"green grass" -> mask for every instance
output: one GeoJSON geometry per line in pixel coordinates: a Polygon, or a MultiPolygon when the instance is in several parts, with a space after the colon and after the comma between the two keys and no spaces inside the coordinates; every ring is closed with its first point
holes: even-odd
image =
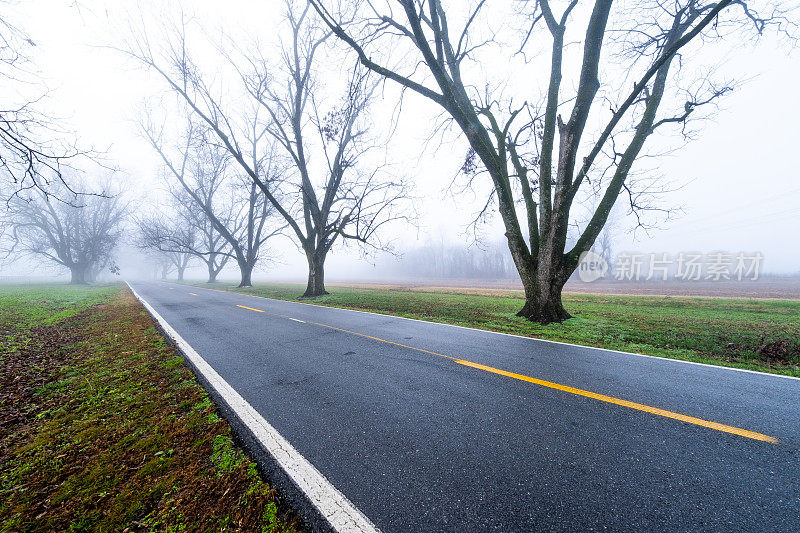
{"type": "Polygon", "coordinates": [[[24,285],[9,284],[0,286],[0,328],[23,331],[32,326],[46,326],[55,324],[79,313],[89,307],[103,301],[120,290],[118,285],[98,285],[90,286],[68,285],[24,285]]]}
{"type": "Polygon", "coordinates": [[[275,491],[265,482],[248,456],[234,443],[229,426],[218,415],[211,400],[182,360],[154,328],[152,321],[128,290],[119,285],[80,287],[62,285],[0,286],[0,329],[5,339],[0,349],[0,483],[0,531],[296,531],[296,519],[279,503],[275,491]]]}
{"type": "MultiPolygon", "coordinates": [[[[564,306],[576,317],[561,324],[542,326],[514,316],[523,304],[520,291],[441,289],[371,288],[329,286],[330,295],[302,300],[309,303],[374,312],[629,352],[800,376],[800,301],[674,297],[564,294],[564,306]],[[767,359],[757,353],[761,345],[782,340],[788,341],[791,353],[783,360],[767,359]]],[[[257,284],[250,288],[238,289],[233,285],[220,284],[217,288],[277,299],[299,300],[305,286],[297,284],[257,284]]]]}

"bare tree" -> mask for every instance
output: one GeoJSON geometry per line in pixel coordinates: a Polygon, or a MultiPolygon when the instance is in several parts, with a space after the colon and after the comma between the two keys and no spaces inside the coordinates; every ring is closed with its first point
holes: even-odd
{"type": "Polygon", "coordinates": [[[79,159],[91,159],[95,153],[78,148],[67,133],[58,129],[54,118],[42,112],[39,105],[47,96],[47,89],[41,89],[39,95],[23,96],[42,86],[41,80],[33,70],[28,54],[36,44],[22,29],[16,26],[4,16],[0,14],[0,81],[4,87],[4,100],[0,107],[0,187],[7,199],[19,192],[35,188],[50,195],[55,190],[65,193],[65,197],[72,197],[76,191],[64,177],[79,159]],[[15,99],[15,93],[24,95],[15,99]]]}
{"type": "Polygon", "coordinates": [[[153,279],[167,280],[168,276],[172,272],[174,265],[172,261],[162,253],[147,249],[149,250],[144,250],[146,255],[147,262],[151,264],[153,268],[153,279]]]}
{"type": "MultiPolygon", "coordinates": [[[[157,129],[150,123],[143,126],[144,135],[162,159],[169,173],[179,184],[185,193],[188,204],[184,205],[184,209],[199,210],[206,221],[195,221],[186,226],[207,224],[227,245],[227,250],[215,237],[209,237],[213,246],[207,250],[199,250],[193,244],[185,248],[173,248],[185,252],[193,249],[196,254],[208,258],[216,271],[210,281],[214,279],[225,263],[213,263],[219,256],[226,256],[234,259],[239,267],[241,275],[240,287],[252,286],[252,271],[262,254],[264,244],[270,239],[281,234],[285,226],[275,224],[274,209],[259,187],[249,179],[237,175],[226,150],[207,141],[205,130],[188,120],[183,144],[175,150],[174,159],[165,145],[162,129],[157,129]],[[222,188],[228,197],[226,202],[220,198],[222,188]]],[[[265,188],[272,179],[274,170],[269,159],[254,163],[265,177],[265,188]]]]}
{"type": "MultiPolygon", "coordinates": [[[[363,66],[437,104],[468,140],[470,148],[464,167],[468,173],[488,175],[514,263],[525,288],[526,303],[518,315],[540,323],[559,322],[570,317],[562,305],[561,290],[584,253],[592,247],[621,191],[627,192],[629,174],[645,143],[655,131],[669,125],[683,127],[699,108],[712,104],[731,87],[704,79],[679,103],[677,112],[661,111],[662,102],[679,98],[664,98],[669,88],[679,90],[677,71],[692,58],[679,53],[691,41],[736,40],[736,31],[748,26],[760,33],[768,24],[782,21],[776,13],[762,18],[748,2],[737,0],[702,2],[691,0],[620,3],[613,18],[617,27],[609,27],[614,0],[597,0],[583,17],[573,14],[580,2],[571,0],[557,13],[549,0],[521,2],[519,13],[528,24],[509,58],[523,52],[533,43],[550,42],[549,82],[542,107],[515,103],[508,97],[493,97],[487,83],[475,78],[475,71],[465,68],[485,46],[500,46],[487,30],[486,0],[445,8],[441,0],[407,0],[354,3],[356,14],[343,15],[323,0],[308,0],[335,35],[354,50],[363,66]],[[573,246],[566,247],[571,205],[587,183],[601,184],[599,205],[573,246]],[[582,57],[574,72],[565,71],[565,45],[575,39],[569,31],[577,20],[585,20],[582,57]],[[601,72],[629,72],[620,87],[605,87],[604,98],[598,98],[601,72]],[[565,89],[561,79],[571,73],[575,90],[565,89]],[[610,40],[616,47],[617,54],[603,53],[610,40]],[[587,136],[587,125],[598,128],[587,136]],[[604,99],[609,107],[594,105],[604,99]]],[[[502,31],[504,38],[514,24],[505,24],[502,31]]]]}
{"type": "Polygon", "coordinates": [[[187,250],[194,248],[197,237],[194,232],[195,228],[176,218],[170,219],[162,214],[155,214],[137,220],[138,234],[137,245],[140,249],[149,250],[154,254],[163,256],[177,271],[177,280],[181,282],[184,278],[185,271],[194,255],[187,250]]]}
{"type": "MultiPolygon", "coordinates": [[[[205,263],[208,274],[208,283],[213,283],[231,258],[230,245],[219,232],[215,230],[212,222],[202,209],[184,189],[182,185],[169,188],[169,202],[165,209],[166,213],[155,214],[138,221],[140,249],[150,250],[169,255],[172,262],[178,270],[178,279],[182,281],[184,271],[191,257],[197,258],[205,263]]],[[[233,202],[229,202],[226,208],[229,212],[220,209],[214,199],[224,181],[214,177],[208,187],[202,186],[197,189],[205,205],[211,206],[213,211],[227,223],[232,217],[233,202]]]]}
{"type": "Polygon", "coordinates": [[[264,58],[256,53],[246,54],[240,61],[229,57],[254,105],[254,110],[240,127],[230,112],[226,111],[188,55],[184,27],[177,32],[177,42],[170,47],[163,65],[153,54],[148,41],[141,39],[129,53],[160,74],[212,133],[285,221],[308,262],[308,283],[304,296],[311,297],[325,294],[324,262],[336,241],[350,241],[377,248],[383,247],[377,232],[392,221],[409,219],[398,205],[409,196],[403,181],[386,177],[383,166],[362,164],[365,154],[377,145],[368,138],[366,111],[375,87],[358,68],[350,72],[346,91],[337,104],[323,111],[323,93],[315,76],[321,48],[331,33],[313,21],[308,4],[300,8],[291,0],[287,5],[287,20],[291,30],[291,38],[283,50],[281,67],[272,69],[264,58]],[[276,158],[271,149],[276,142],[289,162],[279,183],[272,182],[262,169],[262,160],[276,158]],[[311,152],[326,163],[322,169],[311,168],[311,152]]]}
{"type": "Polygon", "coordinates": [[[117,270],[113,262],[113,253],[121,236],[123,223],[128,212],[127,205],[119,196],[75,195],[71,201],[59,200],[58,196],[68,196],[63,186],[46,192],[35,188],[19,193],[9,200],[7,209],[2,214],[4,224],[7,229],[5,238],[7,242],[4,252],[5,258],[40,257],[71,270],[71,284],[83,284],[93,280],[101,268],[111,266],[112,272],[117,270]]]}
{"type": "MultiPolygon", "coordinates": [[[[189,195],[182,191],[173,189],[171,193],[174,199],[176,217],[180,219],[185,227],[191,228],[196,237],[191,240],[185,239],[181,242],[176,242],[179,248],[197,257],[205,263],[208,275],[207,283],[213,283],[232,257],[230,245],[220,233],[214,229],[214,225],[203,209],[196,204],[189,195]]],[[[219,213],[223,220],[230,220],[234,206],[234,202],[228,202],[227,207],[230,211],[224,215],[224,210],[215,208],[214,197],[220,188],[201,188],[203,203],[212,207],[212,211],[219,213]]]]}

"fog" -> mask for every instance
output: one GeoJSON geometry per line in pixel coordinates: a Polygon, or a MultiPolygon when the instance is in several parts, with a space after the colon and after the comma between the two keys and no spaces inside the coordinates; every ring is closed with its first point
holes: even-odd
{"type": "MultiPolygon", "coordinates": [[[[636,229],[636,219],[621,205],[613,222],[613,252],[666,253],[727,251],[763,254],[763,274],[800,274],[800,182],[793,156],[800,142],[800,106],[796,106],[796,88],[800,83],[800,56],[785,43],[768,34],[759,42],[734,50],[720,67],[741,82],[713,117],[698,126],[698,134],[685,146],[646,164],[669,180],[669,190],[657,198],[659,205],[673,210],[669,220],[657,219],[658,229],[636,229]]],[[[50,90],[44,106],[84,143],[104,152],[104,160],[119,168],[117,178],[140,210],[164,193],[160,161],[140,135],[137,124],[145,102],[165,95],[164,83],[108,46],[119,46],[127,25],[175,15],[175,7],[158,2],[114,2],[31,0],[10,6],[11,19],[26,30],[35,45],[29,55],[50,90]]],[[[391,142],[392,158],[414,189],[416,223],[397,223],[388,232],[389,252],[338,244],[325,265],[328,281],[378,281],[451,278],[515,279],[513,265],[503,242],[503,225],[495,216],[472,228],[471,223],[485,201],[480,191],[462,190],[458,181],[450,185],[463,163],[466,144],[453,134],[440,146],[430,140],[437,111],[408,96],[391,142]],[[446,264],[445,257],[460,258],[457,266],[446,264]]],[[[280,2],[206,2],[192,2],[192,13],[212,35],[223,27],[229,35],[242,31],[268,43],[274,36],[271,28],[281,23],[280,2]]],[[[289,281],[305,281],[306,258],[288,238],[273,240],[253,278],[289,281]]],[[[155,277],[158,269],[146,262],[128,237],[117,255],[122,277],[155,277]]],[[[35,273],[45,276],[57,274],[55,270],[24,261],[2,266],[4,277],[35,273]]],[[[387,86],[380,113],[392,117],[397,91],[387,86]]],[[[196,261],[186,276],[202,278],[204,270],[196,261]]],[[[236,264],[230,264],[219,278],[236,278],[236,264]]]]}

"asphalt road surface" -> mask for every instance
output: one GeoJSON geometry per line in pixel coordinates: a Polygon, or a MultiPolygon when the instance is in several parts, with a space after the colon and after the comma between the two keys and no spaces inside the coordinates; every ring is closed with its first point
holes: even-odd
{"type": "Polygon", "coordinates": [[[132,287],[240,394],[373,523],[384,532],[431,531],[631,530],[640,531],[709,530],[800,531],[800,380],[574,346],[386,316],[262,298],[167,283],[131,283],[132,287]]]}

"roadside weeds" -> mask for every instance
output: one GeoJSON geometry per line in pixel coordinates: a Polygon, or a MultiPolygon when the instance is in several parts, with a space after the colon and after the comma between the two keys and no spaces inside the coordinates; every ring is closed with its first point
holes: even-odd
{"type": "MultiPolygon", "coordinates": [[[[121,531],[238,531],[291,532],[300,530],[299,518],[282,504],[276,492],[264,481],[252,460],[234,443],[230,429],[192,373],[154,327],[153,322],[128,289],[117,288],[104,303],[95,304],[50,325],[19,329],[11,319],[0,318],[0,333],[5,340],[0,351],[0,428],[0,531],[110,530],[121,531]]],[[[70,289],[54,286],[53,291],[70,289]]]]}

